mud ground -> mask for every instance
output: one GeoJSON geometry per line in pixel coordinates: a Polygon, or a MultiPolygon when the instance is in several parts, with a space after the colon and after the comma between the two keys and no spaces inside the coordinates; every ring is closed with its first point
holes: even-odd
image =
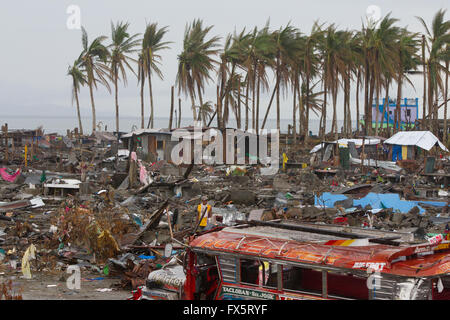
{"type": "Polygon", "coordinates": [[[80,290],[72,290],[67,287],[66,280],[69,275],[63,272],[56,274],[47,274],[34,272],[31,279],[23,279],[21,273],[13,274],[0,274],[0,283],[12,280],[12,290],[17,294],[21,294],[23,300],[125,300],[132,295],[129,290],[118,289],[116,285],[121,281],[117,278],[105,277],[102,279],[94,280],[92,279],[101,278],[98,273],[92,273],[82,272],[80,290]],[[112,291],[102,292],[96,291],[96,289],[106,289],[112,289],[112,291]]]}

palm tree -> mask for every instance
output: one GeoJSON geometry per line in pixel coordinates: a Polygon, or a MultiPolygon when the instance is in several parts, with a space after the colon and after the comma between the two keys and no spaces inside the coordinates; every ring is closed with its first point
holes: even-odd
{"type": "Polygon", "coordinates": [[[396,48],[397,39],[401,29],[398,27],[392,26],[399,20],[390,17],[390,12],[380,21],[378,27],[376,22],[370,21],[367,26],[363,28],[361,36],[363,52],[365,56],[364,66],[365,84],[365,124],[366,134],[371,134],[372,130],[372,109],[374,93],[376,94],[376,130],[378,130],[379,102],[379,95],[382,89],[386,84],[384,77],[387,74],[395,74],[395,68],[398,64],[398,56],[396,48]]]}
{"type": "MultiPolygon", "coordinates": [[[[320,91],[314,92],[314,90],[318,85],[321,81],[317,81],[317,82],[311,85],[309,89],[309,92],[306,92],[307,87],[305,82],[302,84],[301,89],[301,94],[300,99],[305,105],[309,105],[310,110],[318,116],[321,112],[322,111],[323,101],[320,97],[323,96],[324,92],[320,91]]],[[[308,132],[305,133],[308,134],[308,132]]]]}
{"type": "Polygon", "coordinates": [[[441,75],[442,73],[447,74],[448,70],[439,62],[444,61],[448,61],[450,54],[448,46],[450,42],[450,20],[445,21],[444,17],[446,10],[441,9],[434,15],[430,29],[428,27],[423,18],[418,17],[419,20],[423,25],[426,31],[427,38],[426,46],[428,50],[428,60],[426,61],[428,84],[428,114],[432,130],[437,136],[438,130],[438,107],[437,102],[439,91],[443,92],[443,80],[441,75]],[[433,124],[433,118],[437,122],[433,124]]]}
{"type": "Polygon", "coordinates": [[[142,53],[141,52],[138,56],[138,83],[140,86],[140,92],[141,112],[141,129],[145,128],[144,127],[144,122],[145,118],[144,113],[144,89],[146,74],[146,70],[145,66],[144,57],[142,53]]]}
{"type": "MultiPolygon", "coordinates": [[[[379,101],[378,97],[379,97],[380,90],[383,86],[386,91],[385,103],[383,107],[382,122],[384,121],[385,113],[388,102],[388,92],[391,80],[394,74],[396,74],[399,57],[396,44],[402,29],[393,25],[399,20],[397,19],[391,18],[389,13],[380,23],[379,27],[375,30],[375,46],[374,44],[375,56],[374,65],[377,89],[376,88],[377,96],[377,101],[379,101]]],[[[379,111],[378,102],[377,103],[377,114],[375,134],[378,135],[379,126],[378,123],[378,115],[379,111]]]]}
{"type": "Polygon", "coordinates": [[[78,94],[80,91],[80,87],[85,85],[87,83],[86,78],[82,71],[81,69],[80,71],[80,66],[81,62],[79,57],[78,59],[74,61],[73,65],[68,67],[68,75],[71,76],[72,80],[72,102],[75,101],[76,103],[77,113],[79,126],[80,134],[83,135],[83,129],[81,119],[79,101],[78,94]]]}
{"type": "MultiPolygon", "coordinates": [[[[220,55],[220,63],[218,71],[219,86],[220,84],[217,109],[218,117],[218,126],[222,128],[228,120],[230,99],[232,99],[232,91],[237,89],[240,93],[240,89],[237,88],[237,84],[241,85],[240,80],[237,80],[238,74],[236,68],[245,60],[244,52],[250,38],[249,34],[245,34],[245,28],[241,33],[232,35],[230,33],[226,38],[223,51],[220,55]],[[226,101],[223,103],[223,98],[226,101]]],[[[236,119],[239,127],[240,125],[240,119],[236,119]]]]}
{"type": "Polygon", "coordinates": [[[305,138],[305,144],[308,140],[309,130],[309,115],[310,111],[313,107],[310,103],[312,101],[309,96],[311,93],[311,81],[317,74],[320,61],[320,56],[318,53],[319,44],[323,38],[324,32],[318,22],[315,22],[309,35],[306,36],[304,40],[304,45],[302,49],[303,61],[304,62],[303,69],[303,75],[305,87],[304,91],[305,95],[304,104],[305,108],[302,113],[303,113],[303,123],[302,127],[305,138]]]}
{"type": "MultiPolygon", "coordinates": [[[[167,26],[158,29],[157,23],[150,23],[152,24],[147,24],[142,41],[142,49],[140,54],[142,66],[141,67],[141,84],[142,88],[146,77],[148,81],[150,100],[150,116],[147,128],[154,126],[154,110],[152,84],[152,73],[154,72],[162,81],[163,75],[158,66],[160,63],[161,57],[158,52],[165,49],[168,49],[171,42],[163,41],[163,38],[168,31],[167,26]]],[[[143,103],[141,103],[141,107],[143,110],[143,103]]],[[[143,119],[140,120],[143,124],[143,119]]]]}
{"type": "Polygon", "coordinates": [[[95,106],[93,94],[93,87],[97,88],[97,83],[104,85],[110,92],[110,87],[107,80],[110,79],[110,70],[106,63],[109,56],[109,50],[101,43],[107,38],[103,36],[96,37],[89,45],[88,40],[88,36],[86,31],[82,26],[82,42],[83,50],[80,57],[81,62],[80,65],[85,73],[88,87],[89,87],[93,118],[92,119],[92,131],[96,132],[96,121],[95,106]]]}
{"type": "MultiPolygon", "coordinates": [[[[295,40],[297,49],[291,62],[290,70],[291,86],[293,94],[293,141],[296,142],[297,138],[296,111],[299,110],[299,122],[300,126],[299,129],[301,129],[302,109],[301,97],[300,88],[300,78],[303,73],[304,60],[304,56],[301,49],[303,48],[306,40],[306,36],[304,36],[299,32],[295,35],[295,40]],[[298,98],[298,104],[297,101],[297,96],[298,98]]],[[[301,134],[301,130],[297,131],[301,134]]]]}
{"type": "Polygon", "coordinates": [[[213,26],[209,26],[204,28],[202,20],[194,20],[191,25],[186,26],[183,43],[183,51],[178,55],[179,65],[178,63],[177,84],[179,91],[189,95],[191,99],[194,121],[198,120],[195,111],[195,91],[196,89],[199,97],[199,105],[203,105],[202,93],[204,89],[205,82],[212,79],[210,72],[215,70],[214,64],[219,64],[213,58],[219,51],[217,48],[220,37],[215,36],[206,41],[205,39],[213,26]]]}
{"type": "Polygon", "coordinates": [[[348,31],[349,38],[348,39],[347,46],[348,54],[347,58],[348,62],[347,67],[347,75],[345,78],[347,82],[346,90],[347,94],[347,128],[348,135],[352,133],[352,121],[350,103],[350,91],[351,87],[349,82],[352,80],[352,76],[356,77],[356,115],[357,131],[359,131],[359,91],[361,80],[361,71],[364,59],[362,51],[360,35],[356,32],[352,32],[348,31]]]}
{"type": "Polygon", "coordinates": [[[396,109],[394,115],[394,133],[401,129],[400,125],[401,123],[400,106],[401,102],[403,81],[406,81],[413,86],[412,82],[410,80],[407,76],[407,73],[415,70],[420,62],[420,58],[418,54],[419,44],[418,33],[411,33],[406,29],[402,29],[401,33],[398,38],[397,47],[399,59],[398,60],[398,66],[396,76],[397,86],[397,90],[396,109]]]}
{"type": "Polygon", "coordinates": [[[447,117],[447,113],[448,93],[448,86],[449,66],[449,60],[447,60],[446,62],[445,60],[446,76],[445,84],[444,103],[444,128],[443,126],[444,132],[444,139],[446,146],[449,146],[448,141],[448,136],[447,117]]]}
{"type": "MultiPolygon", "coordinates": [[[[285,28],[282,28],[272,33],[274,39],[275,49],[275,63],[273,64],[274,72],[276,76],[276,82],[272,96],[276,93],[277,115],[277,129],[280,130],[280,88],[284,89],[284,93],[286,94],[286,90],[290,79],[290,69],[295,59],[295,52],[300,49],[297,46],[298,42],[296,41],[299,31],[288,24],[285,28]]],[[[272,98],[267,109],[264,121],[262,127],[263,129],[272,102],[272,98]]]]}
{"type": "Polygon", "coordinates": [[[252,32],[249,45],[246,49],[245,55],[245,59],[243,63],[247,73],[247,87],[252,90],[252,128],[259,132],[259,104],[261,88],[265,91],[268,87],[268,84],[266,71],[266,67],[273,64],[275,53],[275,43],[270,33],[268,23],[267,23],[265,27],[260,30],[256,28],[252,32]]]}
{"type": "Polygon", "coordinates": [[[328,90],[331,93],[333,105],[333,115],[331,132],[337,133],[337,110],[336,106],[337,102],[337,96],[339,85],[339,74],[344,74],[346,67],[346,60],[344,60],[344,52],[343,48],[344,44],[344,32],[336,30],[335,25],[330,25],[326,30],[324,36],[318,44],[319,49],[322,55],[322,79],[324,90],[323,89],[324,95],[323,102],[321,130],[320,135],[323,138],[325,134],[328,90]]]}
{"type": "Polygon", "coordinates": [[[210,101],[206,101],[203,105],[197,106],[198,110],[198,121],[202,121],[204,126],[206,127],[207,125],[207,123],[210,119],[213,112],[212,102],[210,101]]]}
{"type": "Polygon", "coordinates": [[[133,67],[129,64],[136,61],[128,55],[138,51],[135,49],[140,41],[135,38],[139,35],[137,34],[131,36],[128,32],[129,23],[118,22],[115,26],[111,21],[111,36],[112,42],[109,47],[110,49],[110,75],[114,83],[115,93],[116,121],[116,132],[119,133],[119,114],[118,91],[118,83],[120,76],[125,86],[127,82],[126,68],[135,74],[133,67]]]}

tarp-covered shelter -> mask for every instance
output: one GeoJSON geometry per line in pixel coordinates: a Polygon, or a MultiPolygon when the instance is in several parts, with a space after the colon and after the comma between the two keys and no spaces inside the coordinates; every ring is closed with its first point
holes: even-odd
{"type": "Polygon", "coordinates": [[[384,142],[386,144],[392,145],[392,159],[393,161],[412,158],[408,155],[412,152],[412,147],[418,147],[427,151],[429,151],[433,146],[437,145],[444,151],[448,152],[448,150],[439,140],[434,134],[429,131],[402,131],[395,134],[384,142]]]}
{"type": "Polygon", "coordinates": [[[310,153],[314,153],[319,151],[325,146],[330,144],[334,144],[338,143],[339,145],[340,146],[347,147],[349,142],[353,142],[357,148],[363,145],[375,145],[380,144],[381,140],[377,138],[369,138],[367,139],[340,139],[336,141],[328,142],[324,142],[317,145],[311,149],[310,153]]]}

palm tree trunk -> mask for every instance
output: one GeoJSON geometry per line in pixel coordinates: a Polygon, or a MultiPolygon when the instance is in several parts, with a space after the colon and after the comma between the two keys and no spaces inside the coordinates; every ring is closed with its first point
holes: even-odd
{"type": "Polygon", "coordinates": [[[172,128],[173,117],[174,107],[174,86],[172,86],[171,89],[171,106],[170,111],[169,126],[169,130],[173,129],[172,128]]]}
{"type": "Polygon", "coordinates": [[[80,109],[79,102],[78,94],[77,89],[74,82],[74,94],[77,107],[77,114],[79,126],[80,135],[83,135],[83,129],[81,119],[80,109]]]}
{"type": "Polygon", "coordinates": [[[305,145],[308,141],[309,137],[309,121],[310,101],[309,93],[310,87],[310,77],[309,73],[307,73],[306,82],[306,107],[305,112],[306,110],[305,117],[304,131],[305,133],[305,145]]]}
{"type": "Polygon", "coordinates": [[[299,100],[299,134],[302,135],[304,134],[304,118],[304,101],[303,97],[301,93],[300,84],[298,84],[297,88],[297,92],[299,100]]]}
{"type": "Polygon", "coordinates": [[[360,130],[360,125],[359,120],[360,122],[360,116],[359,99],[360,81],[360,77],[361,73],[359,69],[357,74],[356,93],[356,122],[357,130],[358,134],[360,130]]]}
{"type": "Polygon", "coordinates": [[[151,75],[149,70],[148,75],[149,90],[150,98],[150,103],[151,111],[149,121],[147,127],[147,128],[151,127],[152,129],[154,126],[154,113],[153,96],[152,90],[151,75]]]}
{"type": "Polygon", "coordinates": [[[348,74],[346,79],[347,85],[347,110],[348,114],[347,117],[348,125],[347,130],[347,134],[351,135],[352,133],[352,121],[350,103],[350,93],[351,88],[350,83],[350,71],[348,71],[348,74]]]}
{"type": "Polygon", "coordinates": [[[181,98],[179,98],[178,101],[178,110],[179,108],[178,117],[178,123],[177,128],[180,128],[181,126],[181,98]]]}
{"type": "Polygon", "coordinates": [[[280,100],[279,89],[280,85],[279,84],[280,80],[280,76],[279,72],[280,64],[279,57],[277,57],[277,75],[276,86],[277,110],[277,126],[278,132],[280,129],[280,100]]]}
{"type": "MultiPolygon", "coordinates": [[[[200,84],[201,83],[197,82],[197,89],[199,97],[200,108],[203,108],[203,102],[201,90],[200,84]]],[[[199,119],[196,120],[199,120],[201,116],[200,110],[198,114],[199,119]]]]}
{"type": "Polygon", "coordinates": [[[421,130],[426,130],[427,126],[426,114],[426,110],[427,94],[426,95],[427,89],[427,73],[425,59],[425,35],[422,35],[422,55],[423,75],[423,113],[422,126],[421,130]]]}
{"type": "Polygon", "coordinates": [[[398,78],[397,95],[396,107],[394,121],[394,133],[395,133],[401,130],[401,116],[400,109],[402,90],[402,72],[399,72],[398,78]]]}
{"type": "Polygon", "coordinates": [[[345,78],[343,80],[343,84],[344,102],[343,100],[344,108],[344,116],[343,129],[343,133],[345,137],[347,137],[348,131],[347,132],[348,124],[347,122],[348,120],[347,100],[348,98],[347,95],[347,84],[345,78]]]}
{"type": "Polygon", "coordinates": [[[253,75],[252,90],[252,129],[255,129],[256,125],[255,117],[256,115],[255,110],[255,106],[256,98],[255,100],[256,90],[256,85],[255,87],[256,79],[256,65],[255,68],[253,71],[253,75]]]}
{"type": "Polygon", "coordinates": [[[434,114],[434,133],[436,137],[439,137],[439,125],[438,108],[438,92],[436,92],[434,96],[435,101],[434,102],[434,108],[433,106],[434,114]]]}
{"type": "Polygon", "coordinates": [[[365,63],[365,68],[364,77],[365,77],[364,90],[364,134],[368,136],[369,130],[369,110],[370,110],[371,113],[371,105],[369,109],[369,78],[370,74],[369,73],[369,68],[368,59],[366,56],[365,63]]]}
{"type": "Polygon", "coordinates": [[[116,67],[114,78],[115,94],[115,98],[116,116],[116,132],[119,133],[119,113],[118,96],[118,78],[117,69],[116,67]]]}
{"type": "Polygon", "coordinates": [[[145,125],[144,107],[144,84],[145,78],[142,74],[141,79],[140,97],[141,101],[141,128],[143,129],[145,125]]]}
{"type": "Polygon", "coordinates": [[[96,130],[96,118],[95,105],[94,101],[93,92],[92,83],[89,84],[90,95],[92,111],[92,132],[95,132],[96,130]]]}
{"type": "Polygon", "coordinates": [[[320,138],[323,142],[324,138],[326,129],[327,114],[327,100],[328,90],[327,81],[324,81],[324,94],[322,110],[322,118],[320,132],[320,138]]]}
{"type": "Polygon", "coordinates": [[[192,86],[190,86],[189,89],[189,93],[191,100],[192,109],[193,113],[193,121],[195,122],[197,120],[197,116],[195,106],[194,92],[193,91],[192,86]]]}
{"type": "Polygon", "coordinates": [[[260,93],[260,77],[258,77],[257,84],[257,96],[256,113],[255,123],[256,125],[256,132],[258,135],[259,131],[259,111],[260,93]]]}
{"type": "Polygon", "coordinates": [[[386,128],[387,133],[387,137],[390,137],[389,115],[388,109],[389,111],[389,91],[390,81],[389,78],[386,82],[386,89],[385,102],[383,106],[382,126],[383,129],[384,125],[384,120],[385,114],[387,123],[387,130],[386,128]],[[388,113],[387,116],[386,113],[386,112],[388,113]]]}
{"type": "Polygon", "coordinates": [[[246,86],[246,95],[245,112],[245,131],[249,130],[248,129],[249,117],[249,103],[248,105],[249,97],[249,82],[248,75],[247,73],[246,86]]]}
{"type": "Polygon", "coordinates": [[[241,129],[241,82],[239,77],[238,86],[238,100],[237,104],[238,112],[237,125],[238,129],[241,129]]]}
{"type": "Polygon", "coordinates": [[[432,120],[433,114],[433,89],[431,83],[431,76],[430,65],[428,62],[427,66],[428,86],[428,117],[427,121],[428,125],[428,131],[429,129],[432,133],[433,131],[433,118],[432,120]]]}
{"type": "Polygon", "coordinates": [[[334,134],[336,140],[338,137],[337,116],[337,86],[335,85],[336,86],[332,89],[333,93],[332,99],[333,101],[333,115],[332,126],[332,130],[331,130],[334,134]]]}
{"type": "Polygon", "coordinates": [[[375,135],[378,136],[379,122],[379,99],[380,89],[378,84],[377,83],[376,94],[376,113],[375,130],[375,135]]]}
{"type": "Polygon", "coordinates": [[[443,139],[446,146],[448,146],[448,132],[447,123],[447,114],[448,86],[448,81],[449,65],[449,61],[447,60],[445,64],[446,68],[446,78],[445,83],[444,102],[444,124],[443,139]]]}
{"type": "Polygon", "coordinates": [[[293,142],[295,146],[295,144],[297,139],[296,122],[296,89],[298,81],[298,79],[297,75],[295,75],[293,91],[294,91],[293,98],[293,142]]]}
{"type": "Polygon", "coordinates": [[[372,134],[373,130],[372,120],[373,100],[374,93],[375,89],[375,81],[374,72],[371,72],[370,89],[368,105],[370,109],[368,111],[368,119],[369,123],[366,124],[367,130],[367,134],[370,135],[372,134]]]}
{"type": "Polygon", "coordinates": [[[222,88],[221,87],[220,89],[218,84],[216,87],[216,92],[217,96],[216,100],[217,100],[216,110],[217,120],[217,124],[218,128],[222,128],[222,119],[221,104],[222,98],[221,100],[221,95],[220,91],[224,90],[223,89],[223,85],[222,88]]]}
{"type": "Polygon", "coordinates": [[[275,84],[275,86],[272,93],[271,98],[269,102],[269,104],[266,110],[265,116],[261,127],[263,129],[265,126],[266,121],[272,104],[274,97],[277,91],[277,87],[275,84]]]}

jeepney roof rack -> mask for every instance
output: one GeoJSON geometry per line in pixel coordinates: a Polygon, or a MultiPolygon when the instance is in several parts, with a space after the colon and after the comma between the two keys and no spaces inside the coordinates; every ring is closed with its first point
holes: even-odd
{"type": "Polygon", "coordinates": [[[252,220],[248,221],[238,220],[239,228],[242,228],[252,226],[263,226],[277,228],[287,230],[300,231],[310,233],[326,235],[335,236],[344,238],[357,239],[368,239],[369,242],[388,245],[399,246],[400,242],[394,240],[398,240],[402,237],[398,236],[376,238],[354,233],[344,232],[340,231],[324,230],[303,226],[298,225],[286,224],[281,223],[282,219],[276,219],[278,220],[264,221],[252,220]]]}

